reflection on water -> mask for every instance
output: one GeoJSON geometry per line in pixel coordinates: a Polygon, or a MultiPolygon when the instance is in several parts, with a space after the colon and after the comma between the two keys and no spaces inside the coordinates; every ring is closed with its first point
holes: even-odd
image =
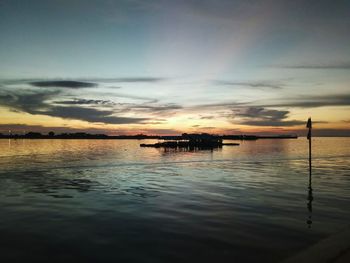
{"type": "MultiPolygon", "coordinates": [[[[8,179],[7,174],[1,174],[0,180],[4,180],[7,187],[3,194],[8,194],[12,197],[17,191],[17,195],[21,195],[21,192],[26,193],[31,193],[46,194],[49,196],[60,198],[67,198],[72,196],[59,193],[64,189],[68,190],[72,190],[80,192],[86,192],[91,190],[93,186],[97,186],[100,184],[89,179],[75,178],[63,178],[58,175],[48,171],[45,172],[41,171],[35,171],[37,172],[13,173],[10,179],[9,177],[8,179]],[[12,189],[15,185],[20,187],[20,189],[12,189]],[[13,191],[9,191],[10,188],[13,191]]],[[[77,176],[79,173],[77,171],[77,176]]]]}
{"type": "Polygon", "coordinates": [[[312,192],[313,190],[311,186],[311,185],[310,183],[308,190],[308,194],[307,201],[308,199],[307,205],[307,209],[308,207],[309,214],[307,222],[309,228],[311,228],[312,224],[312,208],[313,194],[312,192]]]}
{"type": "Polygon", "coordinates": [[[309,174],[307,140],[302,138],[297,140],[267,140],[243,142],[237,147],[226,147],[211,151],[165,151],[161,149],[140,148],[137,140],[100,141],[92,140],[0,140],[0,214],[0,234],[6,242],[1,243],[2,258],[8,261],[19,261],[25,259],[45,262],[49,256],[59,262],[70,260],[124,262],[234,262],[276,262],[298,251],[343,227],[350,219],[348,204],[350,196],[349,151],[349,138],[317,138],[313,143],[313,172],[309,174]],[[308,183],[307,200],[307,224],[305,224],[305,187],[308,183]],[[317,192],[317,199],[313,198],[312,182],[317,192]]]}
{"type": "Polygon", "coordinates": [[[307,222],[308,227],[311,228],[312,224],[312,202],[314,198],[313,198],[312,179],[312,158],[311,139],[310,137],[309,144],[309,177],[308,194],[307,199],[308,201],[307,206],[309,213],[309,214],[307,222]]]}
{"type": "Polygon", "coordinates": [[[309,213],[308,219],[307,222],[309,228],[311,228],[312,222],[312,205],[313,197],[312,180],[312,173],[311,160],[311,156],[309,159],[309,178],[308,195],[307,199],[308,201],[307,206],[309,213]]]}

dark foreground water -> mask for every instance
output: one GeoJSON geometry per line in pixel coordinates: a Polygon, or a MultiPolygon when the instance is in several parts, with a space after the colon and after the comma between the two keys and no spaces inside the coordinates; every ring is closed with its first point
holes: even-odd
{"type": "Polygon", "coordinates": [[[313,201],[308,200],[308,180],[307,139],[301,138],[297,140],[265,140],[246,142],[237,147],[228,146],[216,151],[180,152],[138,147],[142,141],[132,140],[0,140],[0,262],[76,262],[80,261],[119,262],[277,262],[340,230],[350,222],[350,138],[315,138],[313,142],[314,155],[312,189],[313,201]]]}

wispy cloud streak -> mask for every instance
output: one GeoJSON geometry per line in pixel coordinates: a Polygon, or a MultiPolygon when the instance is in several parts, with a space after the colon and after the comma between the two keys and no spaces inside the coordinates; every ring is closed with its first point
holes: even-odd
{"type": "Polygon", "coordinates": [[[284,85],[276,82],[270,81],[249,82],[241,81],[231,81],[217,80],[213,82],[218,85],[231,86],[245,87],[257,89],[264,89],[266,88],[271,89],[282,89],[284,85]]]}
{"type": "Polygon", "coordinates": [[[350,69],[350,62],[342,62],[338,63],[332,63],[314,64],[310,64],[306,63],[304,64],[286,65],[280,65],[272,66],[277,68],[296,69],[325,69],[323,70],[332,69],[336,70],[338,69],[342,70],[346,70],[350,69]]]}
{"type": "Polygon", "coordinates": [[[291,98],[287,100],[285,99],[281,99],[280,102],[275,103],[273,102],[266,104],[260,106],[271,107],[286,107],[309,108],[317,107],[334,106],[350,106],[350,95],[348,94],[333,94],[331,95],[326,95],[320,96],[316,95],[312,96],[313,95],[308,95],[291,98]]]}

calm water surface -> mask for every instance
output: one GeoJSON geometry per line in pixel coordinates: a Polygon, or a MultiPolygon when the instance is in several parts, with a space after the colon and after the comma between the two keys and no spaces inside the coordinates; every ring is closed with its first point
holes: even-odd
{"type": "Polygon", "coordinates": [[[226,146],[222,149],[212,151],[184,152],[138,147],[142,141],[132,140],[0,140],[0,258],[2,262],[31,260],[38,262],[88,261],[113,262],[277,262],[340,230],[350,222],[350,138],[315,138],[313,142],[313,201],[308,200],[308,142],[304,137],[296,140],[264,140],[243,142],[237,147],[226,146]]]}

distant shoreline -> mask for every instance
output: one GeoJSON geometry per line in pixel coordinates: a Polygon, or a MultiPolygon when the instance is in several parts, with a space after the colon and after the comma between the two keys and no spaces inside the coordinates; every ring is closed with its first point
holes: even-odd
{"type": "MultiPolygon", "coordinates": [[[[150,139],[167,140],[160,137],[137,138],[118,138],[113,137],[101,138],[94,138],[88,137],[90,138],[72,137],[53,137],[42,137],[38,138],[20,137],[0,137],[0,139],[13,139],[17,140],[20,139],[39,140],[71,140],[75,139],[84,140],[146,140],[150,139]]],[[[255,139],[243,139],[245,138],[239,139],[231,139],[223,138],[223,140],[247,140],[276,139],[294,139],[303,138],[301,137],[292,138],[278,137],[259,137],[255,139]]]]}
{"type": "MultiPolygon", "coordinates": [[[[140,140],[152,139],[165,140],[183,140],[184,135],[172,136],[148,135],[138,134],[140,135],[126,135],[110,136],[103,134],[92,134],[82,133],[62,134],[54,135],[56,134],[45,135],[38,133],[31,132],[25,135],[20,135],[16,134],[12,135],[6,135],[0,134],[0,139],[86,139],[119,140],[123,140],[127,139],[140,140]]],[[[252,135],[222,135],[217,137],[223,140],[247,140],[270,139],[296,139],[299,137],[296,135],[285,134],[285,135],[268,136],[252,135]]]]}

